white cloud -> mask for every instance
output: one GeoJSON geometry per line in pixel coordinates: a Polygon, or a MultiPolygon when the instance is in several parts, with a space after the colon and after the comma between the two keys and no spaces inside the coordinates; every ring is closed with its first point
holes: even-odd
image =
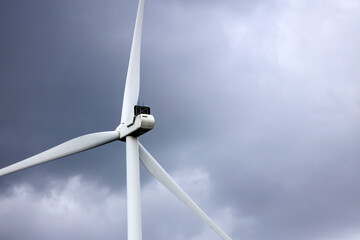
{"type": "MultiPolygon", "coordinates": [[[[126,239],[126,194],[112,192],[107,188],[77,176],[60,182],[51,182],[45,192],[36,192],[30,185],[24,184],[14,185],[9,194],[0,198],[0,239],[7,239],[75,239],[126,239]]],[[[211,229],[161,185],[155,179],[143,186],[142,193],[144,239],[168,239],[170,235],[175,239],[218,239],[217,235],[211,229]]],[[[214,219],[230,233],[234,227],[233,216],[230,208],[219,209],[212,205],[209,196],[211,189],[211,182],[207,173],[199,169],[189,170],[174,173],[175,178],[188,194],[204,208],[214,219]]]]}
{"type": "Polygon", "coordinates": [[[31,186],[24,184],[14,186],[9,195],[5,196],[0,199],[0,233],[1,239],[110,239],[119,239],[120,236],[124,237],[126,233],[126,210],[125,200],[123,196],[109,192],[109,190],[103,187],[97,186],[78,177],[73,177],[62,183],[51,183],[48,191],[37,193],[31,186]]]}

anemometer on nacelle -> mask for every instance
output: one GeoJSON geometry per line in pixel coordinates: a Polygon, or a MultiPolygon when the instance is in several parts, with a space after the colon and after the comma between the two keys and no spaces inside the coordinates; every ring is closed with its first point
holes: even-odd
{"type": "Polygon", "coordinates": [[[136,105],[134,107],[134,115],[132,123],[125,125],[120,125],[117,130],[120,134],[120,140],[125,142],[126,136],[133,136],[137,137],[149,131],[154,128],[155,123],[155,119],[154,118],[150,113],[150,107],[146,106],[142,106],[136,105]]]}

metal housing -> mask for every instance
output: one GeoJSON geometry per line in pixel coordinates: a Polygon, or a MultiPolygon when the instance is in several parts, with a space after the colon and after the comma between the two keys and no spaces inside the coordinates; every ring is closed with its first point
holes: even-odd
{"type": "Polygon", "coordinates": [[[149,131],[154,128],[155,122],[155,120],[153,116],[149,114],[140,114],[133,118],[134,119],[132,123],[126,126],[127,125],[122,125],[121,127],[117,129],[120,134],[120,139],[121,141],[125,141],[126,136],[132,136],[137,137],[149,131]]]}

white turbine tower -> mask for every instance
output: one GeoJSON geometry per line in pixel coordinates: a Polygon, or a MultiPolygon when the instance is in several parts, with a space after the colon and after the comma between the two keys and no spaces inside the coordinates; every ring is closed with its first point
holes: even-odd
{"type": "Polygon", "coordinates": [[[85,135],[75,138],[43,152],[11,165],[4,168],[0,169],[0,176],[8,174],[30,167],[53,160],[74,154],[118,140],[126,141],[126,163],[127,185],[127,202],[128,240],[142,240],[141,212],[139,158],[154,177],[194,212],[216,232],[224,239],[232,239],[200,209],[200,208],[176,183],[151,155],[138,141],[138,137],[153,128],[155,123],[154,117],[150,113],[150,108],[142,106],[137,106],[140,84],[140,58],[141,38],[143,17],[145,0],[140,0],[138,7],[127,75],[122,108],[121,121],[120,125],[113,131],[100,132],[85,135]]]}

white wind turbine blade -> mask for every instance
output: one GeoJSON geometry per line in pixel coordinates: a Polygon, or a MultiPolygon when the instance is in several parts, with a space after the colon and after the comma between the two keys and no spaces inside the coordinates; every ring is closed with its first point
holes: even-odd
{"type": "Polygon", "coordinates": [[[137,104],[138,100],[140,85],[140,58],[141,44],[142,26],[144,10],[145,0],[140,0],[139,3],[136,20],[131,50],[126,81],[123,102],[121,119],[121,123],[129,123],[132,121],[133,113],[133,106],[137,104]]]}
{"type": "Polygon", "coordinates": [[[209,218],[191,198],[185,193],[169,175],[161,166],[143,146],[139,142],[139,155],[140,159],[152,175],[170,191],[180,200],[186,205],[195,213],[215,231],[218,235],[227,240],[231,240],[231,238],[217,225],[209,218]]]}
{"type": "Polygon", "coordinates": [[[80,152],[114,141],[119,139],[119,133],[115,131],[108,131],[106,132],[101,132],[84,135],[73,139],[38,154],[4,168],[0,169],[0,176],[15,172],[27,168],[43,163],[60,158],[80,152]]]}

